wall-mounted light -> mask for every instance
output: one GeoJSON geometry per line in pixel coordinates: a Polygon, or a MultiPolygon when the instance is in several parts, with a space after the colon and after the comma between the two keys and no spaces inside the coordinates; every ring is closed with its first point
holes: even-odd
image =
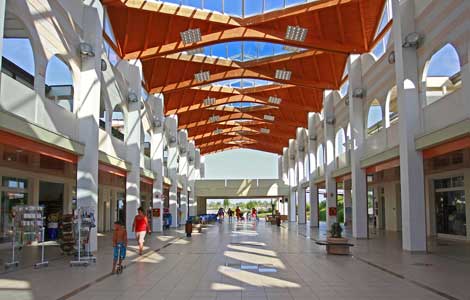
{"type": "Polygon", "coordinates": [[[127,101],[130,103],[137,103],[139,100],[139,98],[135,92],[131,90],[129,90],[127,97],[127,101]]]}
{"type": "Polygon", "coordinates": [[[392,50],[389,54],[387,60],[388,58],[388,63],[390,64],[394,64],[395,62],[395,52],[393,51],[392,50]]]}
{"type": "Polygon", "coordinates": [[[346,98],[345,101],[345,105],[348,106],[349,106],[349,98],[346,98]]]}
{"type": "Polygon", "coordinates": [[[181,154],[185,154],[187,150],[186,151],[186,147],[180,147],[180,149],[179,149],[181,154]]]}
{"type": "Polygon", "coordinates": [[[152,122],[152,126],[155,128],[160,128],[161,126],[162,128],[163,122],[160,118],[156,117],[155,117],[152,122]]]}
{"type": "Polygon", "coordinates": [[[188,162],[192,163],[193,161],[194,163],[194,157],[190,156],[188,158],[188,162]]]}
{"type": "Polygon", "coordinates": [[[303,144],[300,144],[298,147],[298,151],[300,152],[304,152],[305,149],[303,144]]]}
{"type": "Polygon", "coordinates": [[[403,48],[413,48],[418,49],[421,44],[424,38],[425,37],[421,34],[417,32],[411,32],[405,36],[404,42],[402,45],[403,48]]]}
{"type": "Polygon", "coordinates": [[[365,96],[365,89],[363,88],[355,88],[353,91],[352,96],[356,98],[364,98],[365,96]]]}
{"type": "Polygon", "coordinates": [[[79,45],[79,51],[82,56],[94,57],[95,55],[93,48],[90,44],[85,42],[81,42],[79,45]]]}
{"type": "Polygon", "coordinates": [[[334,125],[335,123],[335,117],[333,116],[329,116],[325,118],[325,120],[326,124],[330,125],[334,125]]]}
{"type": "Polygon", "coordinates": [[[176,137],[172,136],[171,135],[168,139],[168,141],[170,145],[175,144],[177,140],[176,137]]]}
{"type": "Polygon", "coordinates": [[[103,59],[101,59],[101,71],[106,71],[107,69],[107,64],[105,60],[103,59]]]}
{"type": "Polygon", "coordinates": [[[312,141],[316,141],[317,140],[317,136],[316,135],[314,136],[309,136],[309,139],[312,141]]]}

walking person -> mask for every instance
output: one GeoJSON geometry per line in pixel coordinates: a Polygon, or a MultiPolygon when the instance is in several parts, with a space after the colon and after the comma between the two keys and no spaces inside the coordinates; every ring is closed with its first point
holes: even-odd
{"type": "Polygon", "coordinates": [[[139,248],[139,255],[142,255],[143,247],[145,239],[146,233],[150,233],[150,225],[149,227],[147,216],[146,216],[143,208],[139,206],[138,210],[138,214],[135,216],[132,228],[135,233],[139,248]]]}
{"type": "Polygon", "coordinates": [[[229,223],[232,223],[233,217],[234,212],[230,209],[232,208],[229,208],[227,212],[227,213],[229,217],[229,223]]]}
{"type": "Polygon", "coordinates": [[[238,205],[235,212],[236,212],[236,216],[238,222],[239,221],[241,216],[241,211],[239,207],[238,205]]]}
{"type": "Polygon", "coordinates": [[[126,250],[128,242],[127,237],[127,232],[124,225],[117,221],[114,224],[114,229],[112,241],[113,245],[113,261],[112,274],[116,273],[116,266],[118,266],[118,269],[122,270],[122,263],[125,258],[126,254],[126,250]]]}

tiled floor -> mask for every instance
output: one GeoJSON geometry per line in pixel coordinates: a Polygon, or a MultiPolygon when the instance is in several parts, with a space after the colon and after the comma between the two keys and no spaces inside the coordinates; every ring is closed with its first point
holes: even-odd
{"type": "MultiPolygon", "coordinates": [[[[449,294],[449,289],[440,290],[451,280],[463,275],[458,284],[470,277],[470,265],[465,260],[446,266],[452,258],[436,255],[420,255],[415,261],[430,263],[431,267],[417,267],[408,265],[414,260],[397,248],[385,247],[376,241],[377,250],[371,250],[370,241],[357,241],[353,256],[329,256],[308,237],[317,234],[306,227],[293,225],[280,227],[268,225],[261,222],[257,224],[248,223],[215,225],[200,235],[194,235],[191,239],[177,238],[178,233],[165,238],[153,236],[149,246],[154,249],[161,248],[159,252],[149,251],[144,257],[127,259],[136,261],[124,270],[124,274],[102,277],[109,269],[110,252],[100,251],[98,264],[87,268],[71,268],[67,266],[28,272],[24,270],[0,276],[0,299],[56,299],[83,285],[81,282],[93,282],[88,287],[67,298],[92,300],[105,299],[168,299],[182,300],[197,299],[266,299],[349,299],[353,300],[428,299],[459,299],[470,300],[468,289],[465,285],[459,287],[459,293],[449,294]],[[419,273],[413,269],[426,268],[421,273],[422,278],[415,278],[419,273]],[[452,272],[452,268],[458,268],[450,279],[445,277],[452,272]],[[439,285],[427,286],[433,282],[443,282],[439,285]],[[173,242],[164,248],[169,240],[173,242]],[[93,281],[101,276],[101,281],[93,281]]],[[[457,289],[456,284],[449,287],[457,289]]]]}

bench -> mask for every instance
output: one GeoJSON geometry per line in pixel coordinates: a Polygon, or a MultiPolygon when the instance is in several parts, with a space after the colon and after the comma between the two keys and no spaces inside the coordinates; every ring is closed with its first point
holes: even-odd
{"type": "Polygon", "coordinates": [[[288,216],[286,215],[281,215],[280,217],[281,221],[288,221],[288,216]]]}
{"type": "Polygon", "coordinates": [[[326,246],[326,250],[328,254],[345,255],[349,255],[350,253],[350,247],[353,247],[354,245],[350,243],[346,242],[333,242],[326,240],[315,240],[315,243],[319,245],[326,246]]]}

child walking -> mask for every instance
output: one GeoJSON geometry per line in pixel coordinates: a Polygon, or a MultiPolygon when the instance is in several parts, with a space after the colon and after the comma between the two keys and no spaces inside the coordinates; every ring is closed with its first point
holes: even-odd
{"type": "Polygon", "coordinates": [[[122,262],[124,259],[126,255],[126,250],[128,242],[127,237],[127,232],[125,228],[121,223],[117,221],[117,222],[114,223],[113,244],[113,264],[112,273],[114,274],[116,271],[116,265],[118,262],[118,267],[122,267],[122,262]]]}

